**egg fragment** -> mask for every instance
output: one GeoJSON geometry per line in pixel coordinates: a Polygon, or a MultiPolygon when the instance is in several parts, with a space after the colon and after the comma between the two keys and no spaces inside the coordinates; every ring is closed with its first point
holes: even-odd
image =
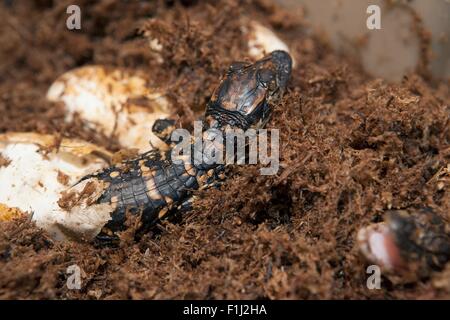
{"type": "MultiPolygon", "coordinates": [[[[248,27],[242,27],[242,31],[248,38],[248,53],[253,59],[257,60],[263,58],[266,54],[276,50],[282,50],[290,53],[289,47],[269,28],[254,20],[249,22],[248,27]]],[[[295,61],[293,58],[293,66],[295,66],[295,61]]]]}
{"type": "Polygon", "coordinates": [[[153,134],[151,129],[155,120],[168,117],[170,112],[170,104],[167,98],[158,90],[149,88],[148,81],[143,77],[131,71],[119,68],[109,68],[102,66],[85,66],[66,72],[51,85],[47,93],[47,99],[56,102],[62,102],[66,111],[66,121],[70,122],[77,113],[89,127],[108,136],[115,136],[123,148],[136,148],[141,152],[150,151],[154,147],[162,147],[162,142],[153,134]]]}
{"type": "Polygon", "coordinates": [[[114,209],[108,204],[94,204],[104,186],[86,186],[86,183],[81,183],[72,188],[72,193],[79,193],[78,201],[70,206],[62,205],[63,200],[62,193],[78,182],[81,177],[107,166],[112,156],[109,152],[104,149],[81,140],[71,139],[58,140],[55,136],[30,133],[9,133],[0,135],[0,156],[8,162],[0,167],[0,221],[5,221],[25,213],[30,214],[38,226],[48,231],[55,239],[60,240],[71,238],[91,240],[110,218],[110,212],[114,209]],[[85,190],[90,188],[91,192],[85,190]]]}

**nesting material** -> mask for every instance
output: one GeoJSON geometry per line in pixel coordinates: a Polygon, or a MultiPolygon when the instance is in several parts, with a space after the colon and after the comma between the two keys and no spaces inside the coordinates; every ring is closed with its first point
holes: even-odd
{"type": "Polygon", "coordinates": [[[0,135],[0,156],[8,162],[0,168],[0,220],[6,221],[23,214],[29,214],[38,226],[46,230],[56,239],[60,240],[70,238],[90,240],[95,236],[109,219],[112,210],[109,205],[93,203],[99,197],[104,186],[87,186],[85,182],[76,184],[81,177],[108,165],[112,155],[104,149],[81,140],[67,139],[58,140],[55,136],[30,133],[9,133],[0,135]],[[71,203],[67,201],[67,189],[71,190],[72,198],[78,194],[77,201],[71,203]]]}
{"type": "MultiPolygon", "coordinates": [[[[272,51],[278,50],[282,50],[292,54],[287,44],[272,30],[270,28],[255,20],[242,19],[241,22],[241,31],[248,41],[248,50],[247,54],[256,61],[262,58],[272,51]]],[[[158,38],[151,36],[151,32],[147,32],[146,36],[148,37],[148,44],[150,49],[155,55],[157,62],[161,63],[164,61],[162,55],[164,48],[158,38]]],[[[295,59],[293,59],[293,65],[295,68],[295,59]]]]}
{"type": "Polygon", "coordinates": [[[47,93],[47,99],[56,102],[62,102],[67,114],[66,121],[70,122],[76,113],[91,128],[108,136],[115,136],[123,148],[136,148],[143,152],[150,150],[154,147],[160,146],[162,142],[152,133],[151,129],[155,120],[168,117],[171,108],[169,102],[162,92],[156,89],[151,89],[146,79],[128,70],[117,68],[108,68],[101,66],[86,66],[69,71],[60,76],[50,87],[47,93]]]}

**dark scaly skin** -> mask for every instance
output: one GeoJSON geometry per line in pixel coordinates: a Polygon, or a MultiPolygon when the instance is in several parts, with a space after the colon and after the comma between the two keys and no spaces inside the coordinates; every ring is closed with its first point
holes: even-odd
{"type": "MultiPolygon", "coordinates": [[[[81,180],[96,179],[106,182],[107,186],[102,195],[98,200],[99,203],[111,203],[115,208],[110,219],[96,239],[106,241],[117,240],[116,232],[126,229],[125,223],[127,211],[133,214],[141,214],[141,232],[147,231],[159,220],[178,210],[187,210],[191,199],[192,191],[210,186],[216,181],[223,171],[223,165],[201,163],[197,164],[191,159],[190,164],[186,161],[179,163],[172,162],[170,150],[164,152],[155,150],[142,154],[136,158],[105,169],[95,174],[85,177],[81,180]]],[[[289,55],[283,51],[275,51],[253,64],[239,62],[232,65],[213,94],[208,104],[203,122],[204,129],[213,128],[223,131],[227,128],[238,128],[243,129],[263,127],[269,118],[271,111],[285,90],[291,71],[292,61],[289,55]]],[[[153,128],[154,132],[167,142],[167,134],[174,123],[169,121],[159,121],[153,128]]]]}

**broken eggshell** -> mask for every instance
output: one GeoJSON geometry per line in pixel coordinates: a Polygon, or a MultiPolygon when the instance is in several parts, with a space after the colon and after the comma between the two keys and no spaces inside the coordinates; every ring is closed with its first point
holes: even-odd
{"type": "MultiPolygon", "coordinates": [[[[242,27],[242,31],[248,38],[248,53],[253,59],[258,60],[262,58],[267,54],[273,51],[278,50],[282,50],[290,53],[289,47],[276,35],[274,31],[258,22],[254,20],[248,23],[248,27],[244,26],[242,27]]],[[[295,61],[293,58],[293,66],[295,66],[295,61]]]]}
{"type": "Polygon", "coordinates": [[[168,117],[170,112],[170,104],[166,97],[158,90],[149,88],[148,81],[143,77],[131,71],[119,68],[108,68],[101,66],[85,66],[66,72],[51,85],[47,93],[47,99],[54,102],[62,102],[66,112],[66,121],[70,122],[76,113],[91,128],[108,136],[116,137],[122,148],[137,149],[141,152],[149,151],[154,147],[162,147],[162,141],[155,136],[151,130],[154,122],[158,119],[168,117]]]}
{"type": "Polygon", "coordinates": [[[89,240],[96,236],[102,227],[110,218],[111,206],[106,204],[95,204],[95,200],[99,197],[104,186],[87,186],[85,181],[70,189],[73,194],[79,193],[77,202],[69,206],[61,205],[62,193],[77,182],[82,177],[108,165],[112,155],[104,149],[81,140],[73,139],[65,139],[59,140],[51,135],[43,135],[32,133],[8,133],[0,135],[0,156],[7,161],[0,169],[0,221],[6,221],[25,213],[31,214],[32,218],[36,225],[48,231],[54,239],[61,240],[66,239],[89,240]]]}

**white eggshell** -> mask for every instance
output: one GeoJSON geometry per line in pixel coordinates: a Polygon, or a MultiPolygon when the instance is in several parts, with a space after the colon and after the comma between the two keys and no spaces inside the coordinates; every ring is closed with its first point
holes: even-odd
{"type": "Polygon", "coordinates": [[[67,113],[66,120],[70,122],[76,112],[89,127],[108,136],[116,136],[123,148],[136,148],[143,152],[151,150],[152,146],[159,147],[163,143],[150,131],[155,120],[168,117],[170,112],[170,104],[166,97],[158,90],[149,88],[147,81],[142,77],[128,70],[117,68],[108,68],[101,66],[85,66],[67,72],[58,78],[50,87],[47,93],[47,97],[50,101],[63,102],[67,113]],[[140,101],[139,106],[135,101],[140,101]]]}
{"type": "MultiPolygon", "coordinates": [[[[273,51],[278,50],[282,50],[290,53],[289,47],[270,29],[264,26],[260,23],[256,21],[250,21],[248,28],[242,28],[244,34],[248,34],[249,39],[248,44],[249,55],[256,60],[263,58],[267,54],[273,51]]],[[[295,66],[295,61],[293,61],[293,66],[295,66]]]]}
{"type": "MultiPolygon", "coordinates": [[[[81,140],[63,139],[57,148],[57,140],[54,136],[29,133],[8,133],[0,135],[0,154],[2,158],[7,160],[7,164],[0,167],[0,211],[17,210],[31,214],[33,219],[38,226],[46,230],[56,239],[76,238],[89,240],[95,236],[109,219],[112,208],[106,204],[87,205],[87,201],[81,201],[75,206],[69,210],[61,208],[58,202],[61,198],[61,193],[77,182],[81,177],[107,166],[112,155],[106,150],[81,140]]],[[[103,189],[101,185],[96,188],[97,198],[103,189]]],[[[84,187],[82,182],[73,189],[78,190],[84,187]]]]}

